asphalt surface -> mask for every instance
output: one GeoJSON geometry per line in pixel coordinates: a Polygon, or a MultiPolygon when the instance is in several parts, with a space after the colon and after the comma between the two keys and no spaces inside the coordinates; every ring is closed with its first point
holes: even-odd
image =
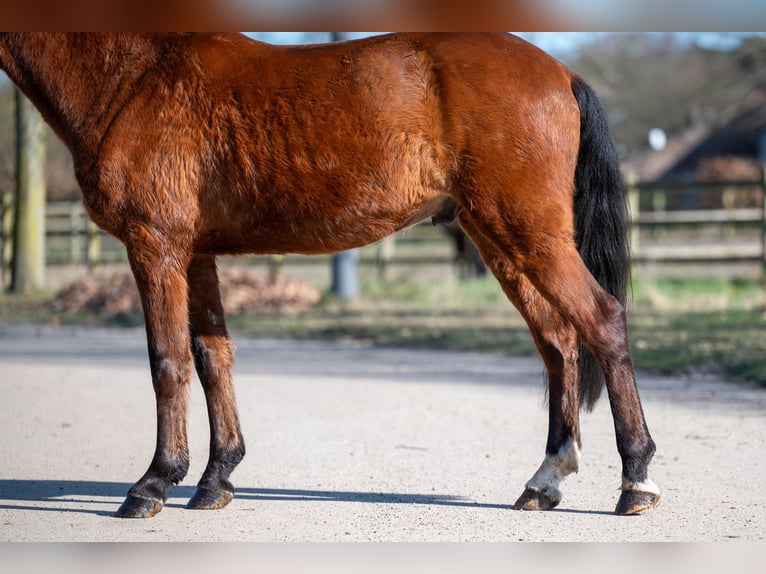
{"type": "Polygon", "coordinates": [[[547,423],[540,363],[535,359],[369,347],[353,344],[264,340],[237,337],[236,388],[248,454],[231,478],[238,489],[232,504],[220,511],[191,511],[184,508],[207,461],[207,423],[203,396],[195,379],[192,386],[189,434],[192,463],[188,477],[172,491],[164,511],[149,520],[120,520],[112,517],[132,482],[144,472],[154,450],[154,405],[143,331],[0,325],[0,541],[688,541],[763,540],[766,536],[766,505],[761,488],[766,471],[766,392],[716,380],[669,379],[640,373],[639,384],[649,425],[658,447],[651,474],[664,493],[659,507],[636,518],[611,515],[619,494],[620,468],[607,401],[603,399],[592,414],[583,415],[583,457],[581,471],[563,482],[564,499],[558,509],[542,513],[517,512],[510,507],[542,460],[547,423]]]}

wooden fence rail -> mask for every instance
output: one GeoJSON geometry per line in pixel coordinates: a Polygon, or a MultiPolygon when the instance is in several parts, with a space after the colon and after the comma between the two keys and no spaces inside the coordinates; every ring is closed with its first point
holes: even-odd
{"type": "Polygon", "coordinates": [[[639,262],[759,262],[762,273],[766,274],[766,172],[762,172],[759,180],[682,183],[652,182],[636,182],[628,184],[632,218],[632,248],[635,260],[639,262]]]}
{"type": "MultiPolygon", "coordinates": [[[[640,263],[707,262],[760,263],[762,273],[766,274],[766,178],[760,180],[702,183],[633,182],[628,184],[632,218],[632,247],[635,260],[640,263]],[[742,196],[742,190],[747,190],[747,205],[738,206],[736,198],[742,196]],[[703,198],[708,198],[708,207],[700,208],[703,198]]],[[[80,201],[48,202],[46,214],[47,265],[80,263],[93,270],[101,263],[127,261],[124,248],[118,241],[100,230],[89,220],[80,201]]],[[[374,264],[381,268],[391,265],[420,265],[424,263],[446,263],[454,260],[454,248],[449,246],[454,240],[444,233],[431,227],[429,222],[397,235],[395,250],[392,241],[386,242],[381,249],[363,251],[361,264],[374,264]],[[406,249],[418,243],[421,249],[406,249]]],[[[0,287],[5,288],[10,284],[12,251],[13,194],[0,192],[0,287]]],[[[323,263],[327,258],[287,257],[294,264],[323,263]]]]}

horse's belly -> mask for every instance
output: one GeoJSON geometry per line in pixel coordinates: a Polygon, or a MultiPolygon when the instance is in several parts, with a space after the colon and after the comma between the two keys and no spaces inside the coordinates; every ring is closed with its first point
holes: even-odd
{"type": "Polygon", "coordinates": [[[457,206],[449,195],[439,194],[412,203],[395,196],[376,204],[368,200],[351,202],[338,206],[328,204],[308,210],[283,208],[263,211],[253,207],[250,217],[241,212],[238,216],[220,220],[218,225],[209,229],[199,237],[196,248],[198,252],[221,253],[248,253],[263,254],[286,253],[315,254],[331,253],[371,244],[401,229],[431,217],[454,212],[457,206]]]}
{"type": "Polygon", "coordinates": [[[449,196],[449,180],[440,162],[435,145],[423,134],[402,132],[379,138],[387,144],[381,148],[369,145],[365,140],[355,145],[335,145],[335,152],[279,154],[261,158],[252,168],[253,178],[245,181],[230,176],[216,194],[202,200],[206,219],[214,222],[213,244],[218,248],[253,253],[292,253],[313,254],[334,252],[369,244],[442,211],[446,202],[454,202],[449,196]]]}

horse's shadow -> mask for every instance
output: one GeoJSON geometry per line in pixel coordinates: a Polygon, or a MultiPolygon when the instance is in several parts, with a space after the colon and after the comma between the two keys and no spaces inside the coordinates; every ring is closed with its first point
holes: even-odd
{"type": "MultiPolygon", "coordinates": [[[[112,516],[132,484],[119,482],[0,479],[0,510],[18,510],[83,513],[101,516],[112,516]],[[56,506],[26,505],[25,502],[46,503],[55,503],[56,506]],[[94,503],[105,508],[103,510],[91,508],[94,503]],[[81,507],[85,502],[89,508],[81,507]]],[[[259,488],[237,488],[235,498],[242,500],[272,502],[302,501],[321,502],[345,502],[369,504],[400,504],[509,510],[514,507],[510,504],[476,502],[459,496],[436,494],[318,490],[259,488]]],[[[171,508],[183,508],[197,488],[191,485],[180,485],[171,488],[169,498],[165,506],[171,508]]],[[[585,511],[561,508],[553,511],[572,513],[601,514],[612,514],[598,511],[585,511]]]]}
{"type": "MultiPolygon", "coordinates": [[[[14,509],[38,511],[75,512],[108,516],[113,515],[119,502],[126,494],[131,485],[127,483],[114,482],[38,480],[25,480],[3,479],[0,483],[0,509],[14,509]],[[55,502],[57,506],[23,505],[24,502],[47,502],[55,502]],[[109,506],[111,510],[92,510],[92,504],[109,506]],[[87,503],[89,508],[79,507],[83,503],[87,503]]],[[[255,488],[238,488],[235,497],[242,500],[263,501],[312,501],[349,502],[379,504],[412,504],[502,509],[510,509],[513,505],[474,502],[461,497],[448,495],[346,491],[289,489],[255,488]]],[[[189,485],[180,485],[171,488],[166,507],[184,508],[184,502],[194,494],[196,487],[189,485]]]]}

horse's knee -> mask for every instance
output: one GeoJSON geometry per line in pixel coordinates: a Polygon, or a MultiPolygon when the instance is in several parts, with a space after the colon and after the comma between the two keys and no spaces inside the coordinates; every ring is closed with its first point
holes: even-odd
{"type": "Polygon", "coordinates": [[[177,396],[179,389],[183,389],[188,382],[191,374],[187,359],[173,359],[166,357],[164,358],[157,358],[151,362],[151,373],[156,395],[159,400],[170,400],[177,396]]]}
{"type": "Polygon", "coordinates": [[[220,377],[227,376],[233,365],[233,357],[232,346],[227,337],[192,336],[192,351],[195,367],[203,385],[207,385],[212,381],[217,381],[220,377]]]}

